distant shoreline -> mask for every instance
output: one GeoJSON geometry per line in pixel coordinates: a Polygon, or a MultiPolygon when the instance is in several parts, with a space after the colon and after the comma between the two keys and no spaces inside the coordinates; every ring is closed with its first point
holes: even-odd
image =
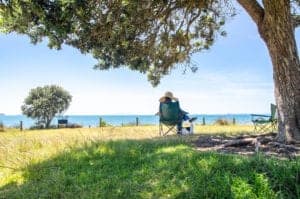
{"type": "MultiPolygon", "coordinates": [[[[99,121],[104,121],[109,124],[115,126],[122,126],[128,124],[134,124],[138,123],[141,125],[151,125],[149,124],[155,125],[159,124],[159,117],[153,114],[149,115],[141,115],[138,114],[134,115],[64,115],[63,118],[67,119],[69,124],[78,124],[85,127],[92,127],[99,126],[99,121]]],[[[234,121],[238,124],[251,124],[251,114],[189,114],[189,116],[194,117],[199,117],[195,123],[199,123],[212,124],[216,121],[220,119],[225,119],[229,121],[234,121]]],[[[6,126],[19,126],[21,121],[24,127],[28,128],[35,125],[36,121],[23,115],[0,115],[1,122],[6,126]]],[[[52,125],[56,125],[58,121],[63,116],[58,116],[52,119],[52,125]]]]}
{"type": "MultiPolygon", "coordinates": [[[[61,117],[84,116],[93,116],[93,117],[97,116],[101,117],[102,116],[153,116],[156,114],[154,113],[152,114],[67,114],[60,116],[54,116],[57,118],[61,117]]],[[[268,115],[271,113],[189,113],[189,115],[194,115],[211,116],[225,116],[244,115],[259,114],[268,115]]],[[[0,113],[1,116],[26,116],[22,114],[8,114],[0,113]]]]}

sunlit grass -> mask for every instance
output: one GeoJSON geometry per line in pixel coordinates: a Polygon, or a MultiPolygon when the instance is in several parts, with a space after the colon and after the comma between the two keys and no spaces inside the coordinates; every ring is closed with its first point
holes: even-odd
{"type": "MultiPolygon", "coordinates": [[[[128,126],[124,127],[114,127],[92,128],[64,129],[34,130],[28,130],[20,131],[17,129],[6,129],[4,133],[0,133],[0,167],[5,161],[5,165],[10,167],[17,168],[22,167],[33,161],[40,161],[70,148],[74,146],[78,147],[85,143],[90,142],[131,139],[137,140],[142,139],[158,139],[159,137],[158,126],[128,126]]],[[[253,126],[216,126],[212,125],[202,126],[195,126],[195,136],[186,137],[186,139],[197,139],[197,134],[233,134],[246,133],[248,134],[253,132],[253,126]]],[[[167,139],[174,139],[174,137],[170,137],[167,139]]]]}
{"type": "Polygon", "coordinates": [[[0,198],[295,198],[300,197],[300,159],[290,161],[266,158],[259,155],[252,157],[244,157],[236,155],[224,155],[213,153],[202,153],[195,150],[190,143],[201,134],[249,134],[253,132],[253,126],[195,126],[196,135],[179,137],[175,135],[164,137],[158,137],[158,126],[138,126],[68,129],[34,130],[26,130],[21,132],[17,130],[6,129],[4,133],[0,133],[0,198]]]}

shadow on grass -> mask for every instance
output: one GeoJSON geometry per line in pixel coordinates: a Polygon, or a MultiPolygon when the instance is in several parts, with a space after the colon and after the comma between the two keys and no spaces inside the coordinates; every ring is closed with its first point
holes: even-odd
{"type": "Polygon", "coordinates": [[[37,164],[33,164],[23,169],[24,177],[24,184],[18,185],[13,182],[0,188],[0,198],[120,198],[277,198],[300,198],[299,172],[300,160],[289,161],[266,159],[260,156],[250,157],[244,157],[232,155],[224,155],[213,153],[198,153],[183,139],[163,139],[161,140],[141,140],[137,141],[131,140],[100,142],[89,144],[81,148],[71,148],[67,151],[51,159],[37,164]]]}

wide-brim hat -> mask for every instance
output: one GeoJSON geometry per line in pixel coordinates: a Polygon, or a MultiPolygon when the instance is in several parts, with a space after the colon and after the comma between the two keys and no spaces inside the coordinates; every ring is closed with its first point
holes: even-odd
{"type": "Polygon", "coordinates": [[[163,96],[158,100],[161,102],[163,102],[164,101],[166,97],[171,99],[175,101],[178,101],[178,98],[174,97],[172,92],[168,91],[166,92],[165,92],[164,96],[163,96]]]}

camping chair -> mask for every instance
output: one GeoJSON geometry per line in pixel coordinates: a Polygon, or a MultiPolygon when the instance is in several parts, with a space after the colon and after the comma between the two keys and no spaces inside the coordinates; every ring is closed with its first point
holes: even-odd
{"type": "Polygon", "coordinates": [[[272,103],[270,108],[271,110],[271,115],[263,115],[251,114],[253,125],[254,123],[254,132],[259,133],[257,132],[264,133],[275,132],[277,125],[277,110],[276,105],[273,104],[272,103]]]}
{"type": "Polygon", "coordinates": [[[165,136],[166,135],[171,131],[176,131],[176,128],[175,128],[181,121],[182,123],[182,116],[178,101],[174,102],[160,103],[159,111],[160,115],[159,122],[159,133],[161,136],[165,136]],[[164,130],[164,125],[166,128],[165,132],[164,130]]]}

